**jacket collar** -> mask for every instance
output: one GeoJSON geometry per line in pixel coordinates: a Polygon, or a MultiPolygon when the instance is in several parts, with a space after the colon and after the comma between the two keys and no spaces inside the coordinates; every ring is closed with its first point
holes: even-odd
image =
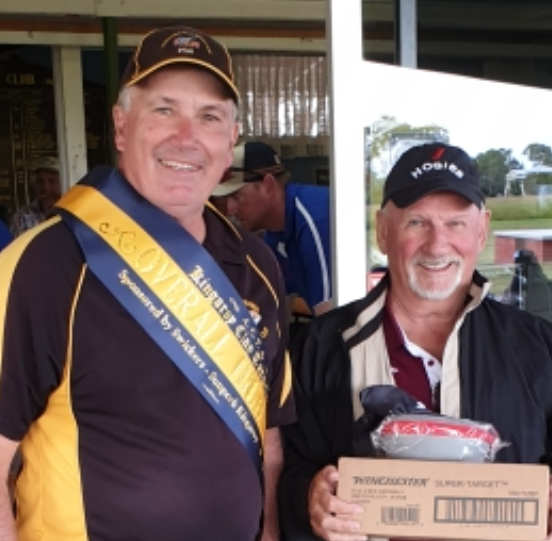
{"type": "MultiPolygon", "coordinates": [[[[361,308],[353,325],[343,330],[342,335],[345,342],[350,341],[356,334],[360,333],[376,319],[381,313],[385,306],[387,295],[392,282],[388,271],[375,287],[367,295],[361,304],[361,308]]],[[[462,319],[466,313],[471,311],[481,304],[482,300],[487,296],[492,284],[485,277],[475,270],[472,277],[472,281],[466,299],[465,308],[459,319],[462,319]]]]}

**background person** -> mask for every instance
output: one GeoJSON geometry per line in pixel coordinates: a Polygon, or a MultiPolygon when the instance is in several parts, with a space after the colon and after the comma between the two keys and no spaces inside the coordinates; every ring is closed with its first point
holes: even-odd
{"type": "Polygon", "coordinates": [[[5,225],[9,226],[10,224],[9,210],[7,206],[3,205],[0,205],[0,221],[2,221],[5,225]]]}
{"type": "Polygon", "coordinates": [[[0,219],[0,251],[4,249],[13,239],[13,237],[9,228],[2,219],[1,221],[0,219]]]}
{"type": "Polygon", "coordinates": [[[355,518],[362,508],[335,496],[338,479],[337,461],[340,456],[354,456],[354,423],[363,413],[358,393],[372,384],[395,384],[430,409],[451,416],[492,423],[508,445],[497,454],[497,462],[552,464],[552,323],[486,297],[491,284],[475,270],[477,259],[486,242],[490,217],[472,161],[461,149],[439,143],[414,147],[403,154],[393,167],[384,186],[384,198],[377,216],[377,237],[380,250],[388,257],[388,273],[367,296],[311,321],[304,341],[292,354],[298,420],[284,431],[285,465],[280,488],[281,521],[285,539],[291,541],[323,539],[330,541],[366,540],[366,535],[358,533],[359,523],[355,518]]]}
{"type": "Polygon", "coordinates": [[[33,190],[34,198],[29,205],[23,206],[13,215],[11,223],[11,230],[14,237],[15,237],[43,222],[54,205],[61,196],[61,191],[58,159],[54,157],[47,157],[40,160],[36,165],[33,186],[33,190]]]}
{"type": "Polygon", "coordinates": [[[5,475],[20,440],[24,466],[17,482],[17,534],[5,485],[0,492],[0,538],[4,541],[33,541],[41,539],[135,540],[230,539],[252,541],[260,538],[261,518],[264,513],[263,541],[278,539],[274,492],[281,461],[279,426],[295,419],[285,352],[286,335],[283,281],[278,266],[262,241],[247,232],[239,232],[204,203],[230,164],[237,133],[236,113],[238,98],[228,51],[215,39],[191,28],[181,26],[158,29],[146,35],[130,59],[113,113],[119,168],[97,167],[56,204],[56,217],[17,240],[0,255],[2,314],[2,371],[0,375],[0,468],[5,475]]]}
{"type": "Polygon", "coordinates": [[[235,147],[231,176],[214,189],[213,195],[226,197],[226,206],[228,214],[237,218],[244,228],[251,231],[265,231],[264,240],[272,249],[281,264],[286,280],[288,295],[297,294],[305,300],[312,312],[317,316],[332,308],[329,192],[328,188],[291,182],[291,176],[272,147],[260,141],[248,141],[235,147]]]}

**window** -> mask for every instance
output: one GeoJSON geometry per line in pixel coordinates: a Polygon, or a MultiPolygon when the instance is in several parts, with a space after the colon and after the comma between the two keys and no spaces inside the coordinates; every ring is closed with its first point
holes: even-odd
{"type": "Polygon", "coordinates": [[[326,58],[322,56],[245,55],[234,54],[233,61],[236,82],[242,96],[241,117],[241,134],[246,137],[312,137],[327,136],[329,132],[329,101],[328,96],[326,58]]]}

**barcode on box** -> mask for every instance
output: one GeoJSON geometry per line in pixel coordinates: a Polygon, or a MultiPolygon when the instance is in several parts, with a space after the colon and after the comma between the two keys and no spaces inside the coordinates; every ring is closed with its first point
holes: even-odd
{"type": "Polygon", "coordinates": [[[538,525],[539,503],[537,499],[484,498],[466,498],[436,497],[434,508],[434,522],[439,523],[503,524],[516,525],[538,525]]]}
{"type": "Polygon", "coordinates": [[[413,507],[381,507],[381,523],[386,525],[419,524],[420,512],[419,508],[413,507]]]}

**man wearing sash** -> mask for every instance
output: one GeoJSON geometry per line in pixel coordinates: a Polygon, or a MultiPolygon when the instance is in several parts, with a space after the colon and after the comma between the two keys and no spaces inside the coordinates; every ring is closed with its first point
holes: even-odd
{"type": "Polygon", "coordinates": [[[179,541],[190,539],[265,541],[279,539],[274,494],[281,461],[279,427],[295,419],[286,351],[287,327],[283,281],[272,252],[256,236],[237,229],[206,202],[229,164],[237,136],[236,111],[239,98],[227,50],[213,38],[189,27],[170,27],[147,33],[130,59],[113,113],[119,168],[98,167],[85,177],[57,203],[56,215],[19,239],[0,255],[1,291],[0,460],[5,476],[19,443],[24,462],[17,480],[15,525],[7,490],[0,491],[0,540],[179,541]]]}

